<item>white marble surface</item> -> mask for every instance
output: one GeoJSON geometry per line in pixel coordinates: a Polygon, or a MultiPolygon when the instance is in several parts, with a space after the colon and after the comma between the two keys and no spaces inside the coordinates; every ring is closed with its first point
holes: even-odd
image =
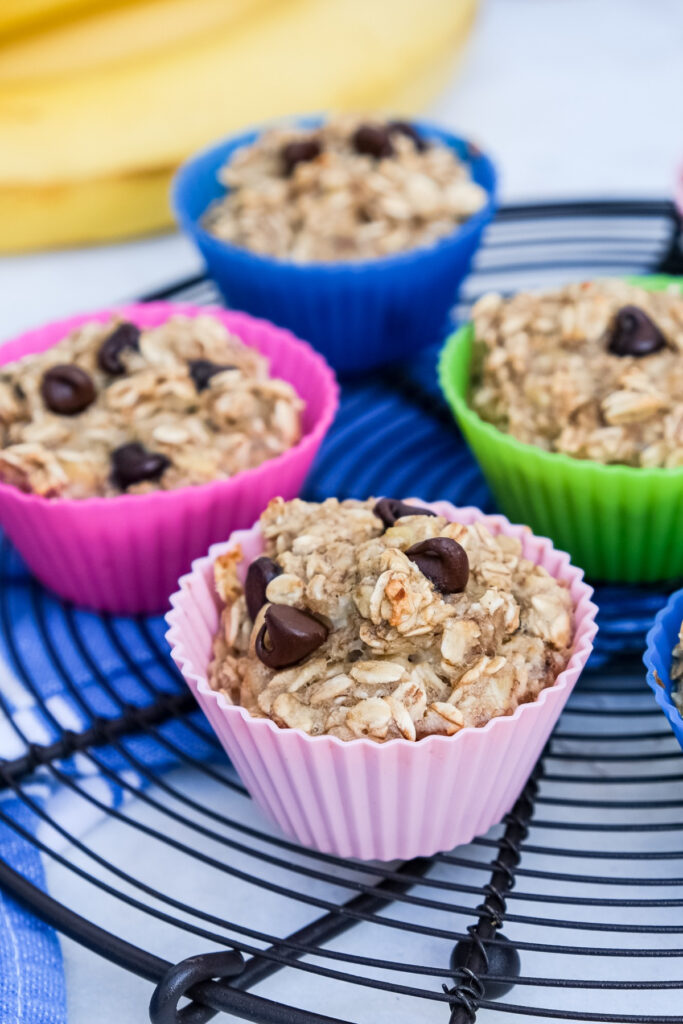
{"type": "MultiPolygon", "coordinates": [[[[429,113],[480,141],[498,160],[505,199],[602,195],[665,196],[671,194],[676,167],[683,150],[679,104],[683,89],[683,3],[679,0],[485,0],[465,65],[429,113]]],[[[0,339],[48,318],[131,297],[198,269],[199,263],[191,247],[176,235],[127,244],[58,254],[48,253],[0,260],[0,339]]],[[[150,987],[66,940],[64,946],[71,1024],[145,1024],[150,987]]],[[[141,874],[159,877],[162,871],[154,859],[159,852],[142,843],[129,852],[141,874]]],[[[123,842],[119,828],[108,822],[93,831],[88,840],[105,851],[123,842]]],[[[362,990],[336,1011],[347,1019],[364,1019],[362,990]]],[[[200,877],[188,887],[201,903],[207,899],[200,877]]],[[[105,904],[89,907],[95,916],[107,918],[105,904]]],[[[146,936],[139,933],[136,940],[144,946],[146,936]]]]}

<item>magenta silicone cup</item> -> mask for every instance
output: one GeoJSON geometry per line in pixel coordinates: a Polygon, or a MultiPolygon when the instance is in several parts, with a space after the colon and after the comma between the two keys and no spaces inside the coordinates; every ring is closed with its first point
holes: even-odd
{"type": "Polygon", "coordinates": [[[338,405],[338,388],[333,373],[319,354],[288,331],[238,312],[181,304],[157,302],[108,309],[56,322],[27,333],[1,347],[0,365],[49,348],[87,320],[106,321],[115,313],[143,327],[157,326],[176,313],[194,316],[210,312],[246,344],[260,350],[269,360],[272,374],[290,382],[304,400],[303,435],[298,444],[278,456],[229,479],[148,494],[82,499],[48,499],[0,482],[0,524],[35,575],[61,597],[92,609],[122,614],[163,612],[182,572],[212,543],[253,522],[273,496],[296,497],[338,405]]]}
{"type": "Polygon", "coordinates": [[[500,821],[516,802],[591,652],[597,608],[591,601],[592,591],[566,553],[555,550],[550,540],[534,536],[527,527],[512,525],[502,515],[486,516],[476,508],[457,508],[445,501],[426,506],[450,519],[467,524],[481,520],[490,530],[520,538],[525,555],[568,585],[574,604],[574,639],[569,663],[552,686],[543,690],[535,702],[518,707],[513,715],[491,719],[483,728],[465,728],[451,737],[431,736],[414,743],[400,738],[379,745],[365,738],[346,742],[327,736],[312,737],[300,730],[278,728],[271,720],[256,718],[210,687],[206,678],[213,638],[219,625],[220,605],[213,584],[214,559],[239,544],[243,554],[243,576],[250,561],[263,551],[260,525],[234,534],[227,543],[214,546],[179,582],[179,590],[172,596],[167,637],[173,658],[255,802],[284,833],[317,850],[346,857],[387,860],[427,856],[468,842],[500,821]]]}

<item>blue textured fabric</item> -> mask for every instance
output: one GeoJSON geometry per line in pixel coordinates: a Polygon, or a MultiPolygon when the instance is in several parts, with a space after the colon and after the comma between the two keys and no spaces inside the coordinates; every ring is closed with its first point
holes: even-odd
{"type": "MultiPolygon", "coordinates": [[[[161,693],[176,693],[184,686],[171,661],[164,641],[164,619],[109,619],[63,605],[31,579],[17,555],[5,542],[0,547],[0,758],[8,760],[23,754],[28,743],[49,743],[65,729],[81,731],[91,725],[93,716],[118,717],[126,704],[145,705],[161,693]]],[[[36,919],[0,890],[0,1024],[66,1024],[64,975],[59,942],[53,930],[36,919]]],[[[96,751],[96,761],[80,756],[60,764],[60,770],[106,806],[120,806],[127,793],[100,766],[118,776],[125,771],[127,781],[141,789],[147,781],[139,769],[165,770],[177,761],[173,747],[204,761],[217,754],[218,746],[199,711],[184,722],[170,721],[159,728],[159,735],[171,743],[171,748],[146,735],[133,736],[120,743],[126,753],[106,746],[96,751]]],[[[30,809],[29,800],[50,816],[53,795],[60,789],[60,815],[68,815],[70,829],[79,836],[97,821],[99,809],[71,793],[66,804],[64,788],[46,771],[25,790],[23,801],[10,790],[0,791],[0,858],[39,888],[45,888],[45,874],[40,852],[27,836],[40,835],[40,817],[30,809]]]]}
{"type": "MultiPolygon", "coordinates": [[[[4,1024],[64,1024],[66,1013],[65,988],[60,947],[55,933],[25,912],[8,896],[0,890],[0,1021],[4,1024]]],[[[0,849],[3,859],[41,889],[45,883],[43,867],[38,851],[0,820],[0,849]]],[[[28,830],[34,828],[33,816],[21,802],[11,798],[0,805],[2,811],[28,830]]]]}

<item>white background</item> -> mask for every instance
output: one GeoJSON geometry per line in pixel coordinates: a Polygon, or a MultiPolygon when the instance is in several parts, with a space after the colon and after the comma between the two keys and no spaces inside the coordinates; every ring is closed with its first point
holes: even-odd
{"type": "MultiPolygon", "coordinates": [[[[501,173],[503,199],[588,196],[671,196],[679,159],[683,159],[681,100],[683,93],[683,0],[486,0],[465,60],[453,82],[428,113],[480,142],[497,160],[501,173]]],[[[47,319],[127,298],[196,271],[200,265],[190,245],[175,234],[125,245],[0,259],[0,339],[47,319]]],[[[63,941],[70,1006],[70,1024],[145,1024],[150,987],[71,943],[63,941]]],[[[114,825],[107,824],[92,831],[89,841],[106,850],[122,840],[114,825]]],[[[134,855],[141,874],[164,876],[164,865],[149,863],[149,848],[141,843],[134,855]]],[[[344,1006],[344,1016],[354,1017],[354,1006],[344,1006]]],[[[199,898],[201,880],[195,881],[199,898]]]]}

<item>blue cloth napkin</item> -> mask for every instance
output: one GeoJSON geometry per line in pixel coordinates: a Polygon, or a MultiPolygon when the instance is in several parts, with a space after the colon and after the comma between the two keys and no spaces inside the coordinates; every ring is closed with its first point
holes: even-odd
{"type": "MultiPolygon", "coordinates": [[[[0,539],[0,760],[11,760],[25,752],[27,743],[51,743],[65,729],[83,732],[95,715],[114,718],[121,714],[121,702],[142,706],[151,703],[159,693],[177,693],[185,686],[172,664],[164,638],[165,624],[162,617],[144,619],[108,618],[62,605],[30,577],[18,556],[8,544],[0,539]]],[[[0,1024],[67,1024],[63,963],[57,934],[0,890],[0,1024]]],[[[96,822],[100,812],[76,794],[68,793],[45,768],[21,789],[23,800],[10,789],[0,789],[0,858],[41,889],[47,887],[42,856],[26,836],[43,835],[47,846],[52,846],[59,838],[41,822],[39,811],[52,814],[80,838],[96,822]],[[59,791],[59,812],[52,810],[59,791]]],[[[171,720],[158,728],[163,738],[189,755],[203,760],[216,756],[219,748],[199,711],[186,721],[171,720]]],[[[87,757],[77,755],[59,766],[72,780],[107,806],[119,806],[127,792],[87,757]]],[[[161,772],[177,761],[174,751],[151,736],[139,735],[120,741],[123,748],[145,768],[161,772]]],[[[99,762],[140,789],[146,781],[124,754],[107,746],[95,751],[99,762]]]]}
{"type": "MultiPolygon", "coordinates": [[[[5,1024],[63,1024],[66,1019],[65,985],[60,947],[55,933],[19,907],[16,902],[0,890],[0,1020],[5,1024]]],[[[38,851],[8,826],[0,822],[0,856],[38,887],[44,888],[45,881],[43,866],[38,851]]],[[[25,828],[31,829],[33,816],[20,801],[15,798],[2,801],[1,810],[25,828]]]]}

